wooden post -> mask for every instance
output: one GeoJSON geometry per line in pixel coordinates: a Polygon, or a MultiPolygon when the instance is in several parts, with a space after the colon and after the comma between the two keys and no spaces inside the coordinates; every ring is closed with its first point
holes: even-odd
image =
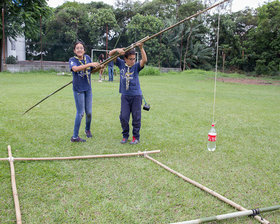
{"type": "Polygon", "coordinates": [[[43,70],[42,61],[43,61],[42,48],[42,17],[40,14],[40,38],[41,52],[40,65],[41,63],[41,70],[43,70]]]}
{"type": "Polygon", "coordinates": [[[5,71],[6,69],[6,64],[5,49],[5,32],[4,17],[4,8],[2,8],[2,32],[3,30],[2,35],[2,43],[3,43],[2,47],[3,55],[2,54],[3,60],[1,61],[3,61],[2,65],[3,65],[2,71],[5,71]]]}
{"type": "MultiPolygon", "coordinates": [[[[177,172],[173,170],[167,166],[163,164],[158,161],[147,155],[144,156],[148,159],[159,165],[170,172],[178,176],[188,182],[212,195],[216,197],[222,201],[241,211],[246,211],[249,209],[246,209],[234,202],[228,199],[214,191],[206,187],[199,183],[188,178],[177,172]]],[[[255,219],[264,224],[269,224],[269,221],[266,220],[259,216],[254,216],[255,219]]]]}
{"type": "Polygon", "coordinates": [[[14,158],[12,156],[11,147],[12,146],[8,145],[8,152],[10,165],[11,175],[11,179],[12,189],[14,201],[16,213],[16,218],[17,224],[21,224],[22,223],[21,219],[21,215],[19,201],[17,192],[15,176],[14,163],[13,164],[14,158]]]}

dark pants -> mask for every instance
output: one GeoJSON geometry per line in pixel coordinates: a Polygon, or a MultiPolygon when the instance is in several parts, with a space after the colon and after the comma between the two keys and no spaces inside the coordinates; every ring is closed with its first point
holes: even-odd
{"type": "Polygon", "coordinates": [[[141,121],[141,113],[142,97],[141,95],[131,96],[126,95],[122,95],[121,98],[121,105],[120,120],[123,132],[122,131],[123,137],[128,139],[129,135],[129,128],[130,112],[132,115],[133,136],[138,140],[139,140],[140,136],[139,131],[140,133],[141,121]]]}

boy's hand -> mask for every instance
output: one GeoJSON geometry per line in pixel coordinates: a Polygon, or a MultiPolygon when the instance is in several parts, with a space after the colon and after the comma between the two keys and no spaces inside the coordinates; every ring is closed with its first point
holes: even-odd
{"type": "Polygon", "coordinates": [[[143,42],[139,42],[135,45],[138,46],[141,50],[143,47],[144,43],[143,42]]]}

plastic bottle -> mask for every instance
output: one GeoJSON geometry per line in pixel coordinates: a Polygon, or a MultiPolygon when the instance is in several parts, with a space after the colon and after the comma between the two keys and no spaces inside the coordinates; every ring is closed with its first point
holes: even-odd
{"type": "Polygon", "coordinates": [[[215,127],[215,124],[212,124],[212,126],[208,134],[208,138],[207,149],[210,151],[215,151],[216,147],[216,135],[217,135],[216,131],[214,127],[215,127]]]}

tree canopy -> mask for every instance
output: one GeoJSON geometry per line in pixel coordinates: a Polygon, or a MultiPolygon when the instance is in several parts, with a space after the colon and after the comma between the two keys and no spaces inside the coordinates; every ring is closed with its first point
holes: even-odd
{"type": "MultiPolygon", "coordinates": [[[[28,59],[38,59],[40,52],[40,26],[39,20],[42,16],[42,36],[44,60],[57,60],[66,61],[73,55],[72,46],[73,42],[79,39],[84,41],[88,50],[95,48],[102,50],[118,47],[125,47],[145,37],[150,36],[171,25],[213,4],[215,1],[189,0],[154,0],[142,2],[127,0],[117,0],[115,8],[102,2],[94,2],[86,4],[75,2],[67,2],[54,9],[48,8],[46,1],[32,0],[34,1],[22,0],[22,5],[15,4],[7,0],[2,5],[5,9],[6,26],[5,31],[6,35],[13,37],[20,34],[26,34],[28,59]],[[21,20],[14,19],[20,15],[21,20]]],[[[149,65],[171,67],[181,67],[181,69],[188,69],[195,68],[210,69],[214,68],[215,62],[218,16],[219,12],[221,17],[219,51],[219,67],[231,71],[238,71],[260,75],[279,75],[280,65],[280,37],[279,33],[280,15],[280,5],[279,0],[274,0],[254,10],[249,8],[238,12],[231,12],[229,3],[222,11],[216,9],[184,23],[165,33],[145,43],[145,48],[147,52],[149,65]]]]}
{"type": "MultiPolygon", "coordinates": [[[[1,9],[4,14],[4,25],[5,37],[14,38],[21,35],[25,35],[28,38],[32,38],[40,36],[40,17],[44,18],[48,17],[51,13],[51,9],[47,6],[47,2],[44,0],[32,0],[34,1],[24,0],[11,1],[9,0],[2,0],[0,4],[1,9]]],[[[3,34],[2,15],[1,17],[0,34],[1,44],[0,48],[2,53],[3,34]]],[[[2,62],[2,54],[0,54],[1,60],[2,62]]]]}

